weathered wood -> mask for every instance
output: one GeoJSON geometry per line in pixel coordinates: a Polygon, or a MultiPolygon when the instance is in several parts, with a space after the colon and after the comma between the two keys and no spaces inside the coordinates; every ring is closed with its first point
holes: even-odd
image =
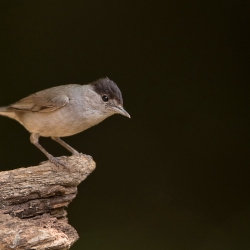
{"type": "Polygon", "coordinates": [[[77,187],[95,168],[95,163],[90,156],[80,155],[81,156],[60,157],[60,159],[67,167],[57,167],[48,161],[36,166],[0,172],[0,250],[15,249],[21,250],[34,249],[59,250],[68,249],[78,238],[77,232],[67,222],[65,207],[74,199],[77,193],[77,187]]]}

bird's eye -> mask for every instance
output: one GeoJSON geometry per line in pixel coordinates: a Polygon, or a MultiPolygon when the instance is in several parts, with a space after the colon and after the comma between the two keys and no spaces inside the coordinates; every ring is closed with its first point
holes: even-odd
{"type": "Polygon", "coordinates": [[[107,95],[103,95],[102,98],[103,101],[106,102],[110,99],[109,98],[107,95]]]}

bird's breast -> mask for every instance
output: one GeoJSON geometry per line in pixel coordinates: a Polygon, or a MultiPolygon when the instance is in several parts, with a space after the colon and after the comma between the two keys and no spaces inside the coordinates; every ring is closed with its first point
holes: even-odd
{"type": "Polygon", "coordinates": [[[88,109],[76,106],[72,107],[69,105],[68,107],[64,107],[55,111],[46,113],[36,112],[26,112],[19,115],[22,122],[24,126],[29,132],[36,133],[40,134],[41,136],[50,137],[48,136],[59,137],[70,136],[76,134],[85,130],[99,123],[109,116],[97,110],[93,109],[88,109]]]}

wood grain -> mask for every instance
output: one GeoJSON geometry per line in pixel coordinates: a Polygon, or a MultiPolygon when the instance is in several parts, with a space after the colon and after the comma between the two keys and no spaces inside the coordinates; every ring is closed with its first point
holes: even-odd
{"type": "Polygon", "coordinates": [[[78,235],[74,228],[67,223],[67,213],[65,209],[76,196],[77,192],[77,187],[95,168],[95,163],[90,156],[84,155],[78,156],[62,157],[58,158],[68,167],[57,167],[53,164],[49,162],[44,162],[37,166],[35,166],[0,172],[0,250],[15,249],[21,250],[34,249],[45,249],[49,250],[53,249],[69,249],[72,244],[78,239],[78,235]]]}

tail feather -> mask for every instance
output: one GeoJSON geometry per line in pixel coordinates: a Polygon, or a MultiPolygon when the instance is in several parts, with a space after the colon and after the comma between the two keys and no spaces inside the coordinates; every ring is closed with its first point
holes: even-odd
{"type": "Polygon", "coordinates": [[[13,113],[12,109],[11,111],[8,106],[4,106],[6,107],[0,107],[0,115],[8,117],[16,120],[16,115],[14,111],[13,113]]]}
{"type": "Polygon", "coordinates": [[[4,106],[6,107],[0,107],[0,112],[7,112],[8,108],[8,106],[4,106]]]}

